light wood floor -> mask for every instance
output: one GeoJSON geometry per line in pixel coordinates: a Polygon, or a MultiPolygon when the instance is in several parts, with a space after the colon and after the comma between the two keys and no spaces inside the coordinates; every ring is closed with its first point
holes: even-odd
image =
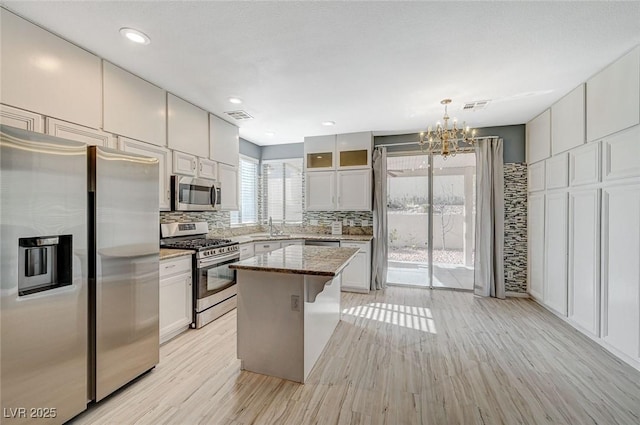
{"type": "Polygon", "coordinates": [[[201,424],[391,424],[640,424],[640,373],[620,361],[530,300],[524,299],[495,300],[477,298],[468,293],[414,288],[391,287],[370,295],[343,294],[343,307],[346,312],[305,385],[241,371],[236,355],[236,315],[234,311],[202,329],[189,331],[161,347],[161,362],[153,371],[76,418],[73,424],[178,424],[182,425],[201,424]]]}

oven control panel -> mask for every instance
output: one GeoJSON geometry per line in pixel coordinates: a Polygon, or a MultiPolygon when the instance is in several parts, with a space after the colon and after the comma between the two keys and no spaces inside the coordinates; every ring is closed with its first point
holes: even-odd
{"type": "Polygon", "coordinates": [[[202,251],[201,253],[201,257],[210,257],[217,256],[229,253],[238,252],[239,252],[239,244],[235,244],[229,246],[214,248],[207,250],[202,251]]]}

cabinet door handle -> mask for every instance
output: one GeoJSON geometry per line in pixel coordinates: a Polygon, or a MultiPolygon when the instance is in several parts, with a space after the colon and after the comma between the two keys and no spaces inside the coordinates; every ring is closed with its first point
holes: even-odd
{"type": "Polygon", "coordinates": [[[196,162],[194,159],[192,162],[192,169],[195,170],[196,170],[196,162]]]}
{"type": "Polygon", "coordinates": [[[167,195],[167,200],[171,199],[170,198],[170,190],[167,190],[167,192],[166,197],[167,195]]]}
{"type": "Polygon", "coordinates": [[[200,172],[202,172],[202,163],[200,163],[200,167],[199,168],[200,172]]]}

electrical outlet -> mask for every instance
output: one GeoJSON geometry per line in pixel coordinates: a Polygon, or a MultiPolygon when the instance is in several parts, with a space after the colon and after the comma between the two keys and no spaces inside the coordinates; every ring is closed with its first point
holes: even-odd
{"type": "Polygon", "coordinates": [[[298,295],[291,295],[291,310],[294,311],[300,311],[300,296],[298,295]]]}
{"type": "Polygon", "coordinates": [[[361,226],[364,227],[369,226],[368,220],[362,220],[361,222],[361,226]]]}
{"type": "Polygon", "coordinates": [[[310,225],[314,226],[318,226],[318,220],[316,219],[310,219],[309,222],[310,225]]]}
{"type": "Polygon", "coordinates": [[[514,274],[513,270],[508,270],[507,273],[507,278],[510,279],[514,279],[514,274]]]}
{"type": "Polygon", "coordinates": [[[348,225],[348,219],[344,218],[346,219],[343,219],[343,225],[346,226],[348,225]]]}
{"type": "Polygon", "coordinates": [[[355,220],[349,220],[349,226],[355,226],[355,220]]]}

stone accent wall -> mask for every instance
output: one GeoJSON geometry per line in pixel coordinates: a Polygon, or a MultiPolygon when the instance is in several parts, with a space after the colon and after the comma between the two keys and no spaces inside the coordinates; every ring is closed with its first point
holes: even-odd
{"type": "Polygon", "coordinates": [[[526,293],[527,286],[527,163],[504,163],[504,172],[505,227],[504,242],[504,258],[505,286],[507,292],[526,293]]]}

